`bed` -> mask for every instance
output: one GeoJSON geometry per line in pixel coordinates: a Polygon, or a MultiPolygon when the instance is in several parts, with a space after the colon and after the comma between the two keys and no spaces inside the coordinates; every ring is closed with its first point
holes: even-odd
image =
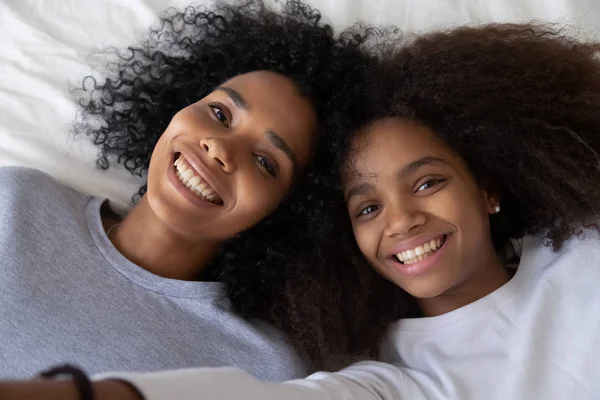
{"type": "MultiPolygon", "coordinates": [[[[188,5],[191,1],[173,0],[60,0],[0,0],[0,165],[24,165],[42,170],[80,191],[109,198],[117,207],[124,211],[142,181],[121,168],[112,168],[107,171],[98,170],[94,163],[97,149],[87,141],[75,139],[69,131],[77,109],[71,90],[85,75],[102,76],[102,71],[97,59],[90,56],[92,50],[115,46],[121,47],[135,42],[156,19],[157,14],[170,6],[188,5]]],[[[600,39],[600,1],[594,0],[309,0],[338,28],[361,19],[369,23],[398,25],[405,31],[418,32],[468,23],[480,23],[490,21],[525,21],[536,19],[552,21],[570,25],[581,35],[600,39]]]]}

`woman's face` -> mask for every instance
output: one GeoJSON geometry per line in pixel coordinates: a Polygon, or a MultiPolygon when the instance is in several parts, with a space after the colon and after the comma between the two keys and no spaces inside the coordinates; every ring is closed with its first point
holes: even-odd
{"type": "Polygon", "coordinates": [[[485,269],[495,256],[489,226],[489,215],[498,203],[477,185],[463,160],[437,137],[430,129],[410,122],[397,119],[386,119],[374,123],[353,142],[353,158],[346,166],[344,176],[344,191],[356,241],[367,260],[378,272],[413,296],[423,299],[430,299],[460,291],[468,281],[485,269]]]}
{"type": "Polygon", "coordinates": [[[175,115],[153,151],[149,169],[147,199],[154,213],[172,229],[191,240],[198,239],[220,241],[227,239],[252,226],[274,211],[292,187],[297,171],[308,164],[316,137],[316,116],[310,102],[300,95],[294,83],[286,77],[267,71],[256,71],[234,77],[217,88],[206,97],[182,110],[175,115]]]}

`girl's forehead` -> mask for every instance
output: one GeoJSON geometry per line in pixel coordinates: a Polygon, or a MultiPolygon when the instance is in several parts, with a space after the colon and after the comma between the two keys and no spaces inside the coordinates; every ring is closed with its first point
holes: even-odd
{"type": "Polygon", "coordinates": [[[363,164],[387,158],[397,159],[409,157],[413,154],[432,149],[438,148],[440,144],[435,135],[430,129],[416,123],[399,119],[394,119],[391,118],[377,121],[358,132],[352,141],[346,159],[346,163],[357,168],[363,164]]]}
{"type": "Polygon", "coordinates": [[[413,162],[425,158],[437,158],[448,160],[452,165],[458,155],[429,128],[418,123],[397,118],[391,118],[375,122],[356,134],[346,155],[342,168],[343,185],[361,179],[365,179],[371,176],[385,174],[391,171],[396,171],[413,162]]]}

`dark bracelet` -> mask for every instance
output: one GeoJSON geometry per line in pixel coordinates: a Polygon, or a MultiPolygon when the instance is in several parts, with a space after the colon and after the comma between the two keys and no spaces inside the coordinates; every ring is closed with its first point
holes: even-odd
{"type": "Polygon", "coordinates": [[[45,371],[39,375],[43,378],[54,378],[60,375],[67,375],[71,377],[78,390],[80,400],[95,400],[92,383],[85,373],[80,369],[71,365],[66,364],[66,365],[57,366],[45,371]]]}

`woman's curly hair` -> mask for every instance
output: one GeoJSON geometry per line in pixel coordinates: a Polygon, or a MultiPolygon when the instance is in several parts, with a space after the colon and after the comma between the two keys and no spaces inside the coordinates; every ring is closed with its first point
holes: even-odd
{"type": "MultiPolygon", "coordinates": [[[[495,24],[476,27],[464,27],[414,36],[406,36],[399,41],[393,56],[386,58],[370,92],[374,107],[362,127],[341,138],[335,160],[338,167],[330,176],[332,189],[323,209],[316,213],[325,227],[315,239],[318,249],[340,267],[328,271],[332,281],[347,273],[369,275],[370,268],[356,245],[340,186],[342,173],[353,157],[351,142],[376,119],[401,118],[429,127],[464,159],[481,186],[498,194],[503,212],[490,217],[492,239],[498,252],[507,244],[509,239],[544,232],[546,244],[558,251],[567,239],[582,232],[582,228],[599,228],[597,223],[600,212],[600,43],[581,41],[566,35],[554,25],[531,23],[527,24],[495,24]]],[[[371,278],[361,278],[360,282],[371,280],[370,297],[365,301],[352,296],[353,287],[341,285],[342,295],[351,300],[345,305],[354,312],[356,322],[348,336],[360,339],[359,332],[367,332],[364,340],[376,340],[388,324],[400,318],[420,315],[416,301],[405,292],[371,272],[371,278]]],[[[358,342],[357,347],[366,349],[375,343],[358,342]]]]}
{"type": "MultiPolygon", "coordinates": [[[[123,50],[114,49],[115,57],[107,66],[107,78],[101,83],[90,77],[84,79],[81,116],[75,132],[90,136],[101,152],[96,164],[103,169],[109,168],[111,160],[121,164],[134,175],[145,176],[156,143],[175,113],[206,95],[224,81],[242,73],[258,70],[270,70],[290,78],[314,106],[320,125],[319,145],[312,165],[305,169],[303,178],[292,195],[270,216],[254,227],[224,244],[220,255],[203,278],[223,282],[234,307],[243,317],[264,319],[285,332],[293,344],[318,367],[325,368],[334,355],[346,352],[347,337],[342,318],[337,313],[342,307],[332,297],[326,271],[319,271],[303,256],[312,252],[313,220],[308,218],[312,209],[323,209],[328,172],[334,168],[332,144],[361,119],[362,113],[359,105],[375,62],[375,44],[382,35],[372,28],[356,26],[335,37],[332,27],[322,21],[320,13],[299,1],[287,1],[278,12],[269,9],[259,0],[244,0],[243,3],[219,4],[212,8],[187,8],[181,12],[171,8],[141,45],[123,50]]],[[[145,184],[134,198],[134,202],[146,193],[145,184]]]]}

